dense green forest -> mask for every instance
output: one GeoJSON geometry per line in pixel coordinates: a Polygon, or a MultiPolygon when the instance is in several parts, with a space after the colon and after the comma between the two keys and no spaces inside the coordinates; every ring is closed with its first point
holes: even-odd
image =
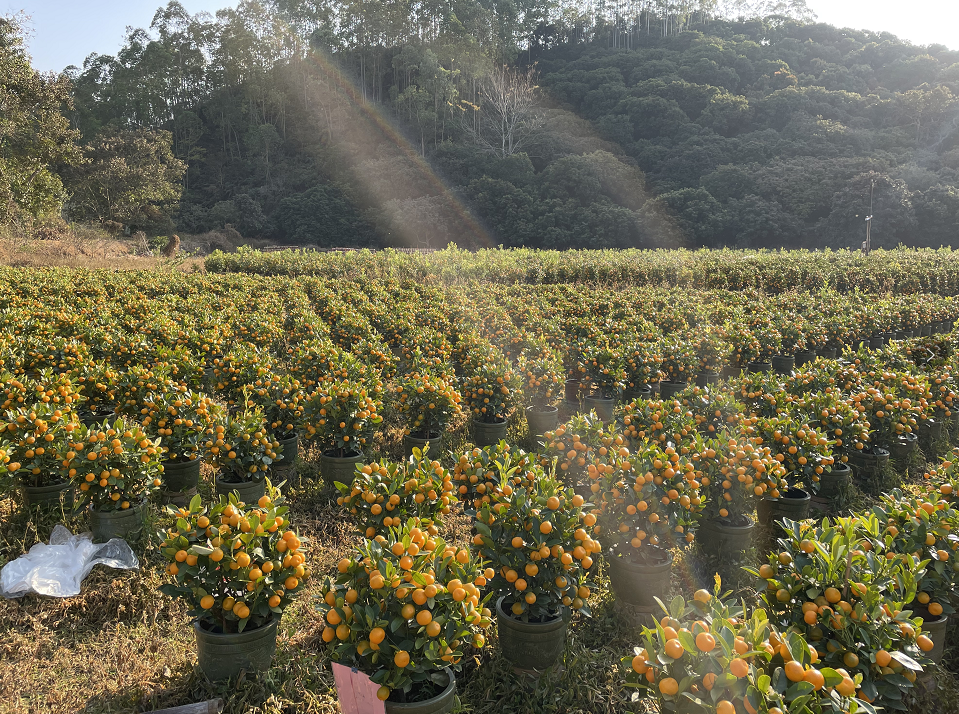
{"type": "Polygon", "coordinates": [[[287,244],[440,246],[452,242],[468,247],[500,244],[550,248],[711,246],[776,247],[859,246],[873,197],[873,246],[955,244],[959,219],[959,53],[942,46],[916,47],[889,34],[844,30],[816,23],[803,2],[743,2],[634,0],[586,4],[538,0],[332,3],[321,0],[242,1],[235,8],[191,17],[176,1],[158,11],[149,29],[132,30],[117,56],[92,55],[54,80],[72,95],[61,104],[85,159],[62,158],[63,198],[67,215],[147,230],[200,233],[229,225],[244,236],[287,244]],[[119,211],[88,188],[109,179],[112,152],[153,167],[138,179],[142,189],[119,211]]]}

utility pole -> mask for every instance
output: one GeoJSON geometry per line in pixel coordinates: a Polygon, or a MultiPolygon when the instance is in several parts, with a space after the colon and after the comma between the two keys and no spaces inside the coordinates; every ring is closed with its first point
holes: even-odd
{"type": "Polygon", "coordinates": [[[873,196],[875,180],[871,180],[870,195],[870,206],[869,215],[865,218],[866,226],[866,238],[862,246],[864,255],[868,255],[871,249],[871,224],[873,217],[873,196]]]}

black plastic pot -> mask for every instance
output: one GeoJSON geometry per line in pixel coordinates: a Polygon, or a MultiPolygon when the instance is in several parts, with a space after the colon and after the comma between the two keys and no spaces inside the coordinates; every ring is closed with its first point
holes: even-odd
{"type": "Polygon", "coordinates": [[[795,355],[795,366],[799,367],[804,365],[804,364],[813,362],[817,356],[817,351],[813,349],[797,351],[795,355]]]}
{"type": "Polygon", "coordinates": [[[881,336],[874,336],[869,338],[869,349],[880,349],[884,346],[885,342],[885,338],[881,336]]]}
{"type": "Polygon", "coordinates": [[[906,461],[918,448],[918,439],[916,435],[911,433],[901,435],[888,445],[888,448],[891,458],[898,462],[906,461]]]}
{"type": "Polygon", "coordinates": [[[504,596],[496,602],[496,610],[499,641],[502,654],[517,669],[529,671],[542,671],[554,665],[561,657],[565,649],[567,636],[567,621],[559,615],[552,619],[541,623],[527,623],[517,619],[503,609],[504,596]]]}
{"type": "Polygon", "coordinates": [[[829,471],[825,471],[820,478],[820,489],[818,495],[821,498],[832,500],[841,497],[852,481],[852,470],[847,464],[839,463],[835,463],[829,471]]]}
{"type": "Polygon", "coordinates": [[[282,458],[271,465],[271,469],[277,476],[277,478],[287,478],[295,472],[295,461],[298,455],[299,443],[299,435],[295,432],[290,436],[286,436],[282,438],[276,437],[277,441],[282,449],[282,458]]]}
{"type": "Polygon", "coordinates": [[[80,411],[79,416],[80,422],[85,426],[89,427],[102,424],[106,420],[111,420],[115,419],[116,414],[112,411],[101,410],[96,412],[84,411],[80,411]]]}
{"type": "Polygon", "coordinates": [[[925,609],[920,606],[915,609],[914,616],[918,616],[923,618],[923,623],[921,629],[932,640],[934,647],[928,652],[924,653],[926,657],[930,658],[934,663],[940,663],[943,655],[947,634],[949,622],[949,618],[945,615],[937,617],[930,615],[925,609]]]}
{"type": "Polygon", "coordinates": [[[507,421],[500,416],[497,421],[491,423],[478,421],[474,419],[472,423],[473,439],[477,446],[484,447],[497,444],[506,437],[507,429],[507,421]]]}
{"type": "Polygon", "coordinates": [[[406,703],[394,702],[388,699],[385,703],[385,710],[387,714],[448,714],[453,711],[456,697],[456,679],[451,669],[446,668],[442,671],[448,676],[448,684],[444,690],[436,696],[422,702],[406,703]]]}
{"type": "Polygon", "coordinates": [[[794,371],[796,360],[795,356],[783,355],[774,355],[771,362],[773,371],[779,374],[789,375],[794,371]]]}
{"type": "Polygon", "coordinates": [[[748,362],[747,371],[751,373],[767,372],[766,373],[772,372],[773,367],[771,362],[758,361],[748,362]]]}
{"type": "Polygon", "coordinates": [[[867,483],[873,481],[879,477],[884,467],[888,462],[890,458],[890,453],[884,449],[878,448],[874,448],[871,454],[856,450],[849,453],[848,458],[848,463],[851,467],[853,471],[853,475],[856,480],[867,483]]]}
{"type": "Polygon", "coordinates": [[[594,411],[601,420],[606,423],[612,422],[613,418],[616,401],[615,399],[592,394],[585,397],[585,408],[590,411],[594,411]]]}
{"type": "Polygon", "coordinates": [[[720,373],[711,371],[705,371],[696,376],[696,385],[704,388],[716,384],[720,381],[720,373]]]}
{"type": "Polygon", "coordinates": [[[661,399],[672,399],[678,394],[685,390],[688,386],[687,382],[660,381],[660,395],[661,399]]]}
{"type": "Polygon", "coordinates": [[[566,379],[564,386],[564,397],[567,402],[578,402],[580,397],[579,393],[580,389],[580,381],[577,379],[566,379]]]}
{"type": "Polygon", "coordinates": [[[200,475],[201,460],[197,458],[189,461],[164,461],[162,498],[165,503],[181,506],[187,505],[197,491],[200,475]]]}
{"type": "Polygon", "coordinates": [[[746,551],[751,545],[755,524],[750,519],[746,525],[732,525],[720,519],[706,519],[701,522],[696,537],[703,551],[708,555],[719,556],[727,555],[736,556],[746,551]]]}
{"type": "Polygon", "coordinates": [[[653,395],[652,387],[648,384],[642,384],[635,387],[628,388],[624,391],[623,398],[624,403],[631,403],[638,399],[651,399],[653,395]]]}
{"type": "Polygon", "coordinates": [[[240,633],[216,633],[204,628],[198,621],[193,624],[197,645],[198,664],[208,678],[215,681],[235,678],[241,671],[256,672],[269,670],[275,652],[278,620],[273,619],[263,626],[255,629],[247,629],[240,633]]]}
{"type": "Polygon", "coordinates": [[[838,352],[836,348],[828,347],[823,347],[818,350],[818,355],[824,359],[835,359],[838,352]]]}

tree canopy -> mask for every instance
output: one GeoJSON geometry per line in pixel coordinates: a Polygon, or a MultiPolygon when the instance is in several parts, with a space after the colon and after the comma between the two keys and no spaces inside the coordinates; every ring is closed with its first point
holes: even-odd
{"type": "Polygon", "coordinates": [[[873,245],[952,245],[959,225],[959,52],[940,46],[917,47],[886,33],[848,30],[817,23],[803,1],[632,0],[596,5],[528,0],[401,3],[300,0],[244,0],[215,14],[191,15],[176,1],[158,10],[149,29],[132,29],[117,56],[90,55],[82,68],[67,68],[73,103],[66,114],[91,148],[108,131],[168,132],[172,157],[187,164],[175,220],[180,231],[199,232],[231,224],[248,237],[324,245],[518,245],[553,247],[741,246],[746,247],[859,246],[873,193],[873,245]]]}

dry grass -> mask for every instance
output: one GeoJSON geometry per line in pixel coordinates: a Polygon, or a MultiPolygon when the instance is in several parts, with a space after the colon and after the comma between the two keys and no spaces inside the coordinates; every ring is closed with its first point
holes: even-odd
{"type": "MultiPolygon", "coordinates": [[[[209,683],[196,667],[195,645],[183,605],[158,593],[165,566],[153,540],[144,537],[132,545],[142,561],[140,571],[116,572],[99,567],[86,579],[79,597],[61,600],[29,597],[0,604],[0,714],[66,713],[111,714],[142,712],[223,696],[229,714],[329,714],[339,711],[332,679],[319,636],[322,624],[311,603],[323,576],[359,540],[336,506],[334,494],[317,483],[317,453],[305,452],[297,463],[297,472],[285,489],[292,507],[291,520],[310,540],[310,556],[315,574],[311,587],[282,618],[273,670],[226,684],[209,683]]],[[[563,666],[537,681],[518,678],[498,655],[494,632],[488,647],[467,663],[459,682],[460,711],[475,714],[615,714],[654,710],[643,702],[629,703],[630,692],[619,685],[623,677],[619,661],[638,641],[638,635],[616,614],[602,568],[590,603],[594,617],[574,621],[563,666]]],[[[0,501],[0,563],[18,556],[36,542],[47,539],[54,524],[65,521],[75,533],[85,528],[84,517],[62,512],[28,513],[10,497],[0,501]]],[[[909,711],[918,714],[959,714],[959,681],[954,674],[959,666],[959,632],[954,628],[942,671],[938,673],[938,688],[910,701],[909,711]]],[[[672,587],[675,595],[710,582],[713,570],[693,553],[678,557],[672,587]]],[[[469,520],[461,515],[448,519],[446,537],[464,543],[469,536],[469,520]]],[[[750,584],[732,573],[724,583],[745,594],[750,584]]],[[[467,443],[463,425],[452,435],[449,446],[457,450],[467,443]]],[[[393,440],[382,445],[393,459],[399,456],[399,445],[393,440]]],[[[200,491],[209,496],[209,472],[200,491]]],[[[857,506],[871,500],[857,494],[857,506]]],[[[520,425],[511,425],[511,436],[517,436],[520,425]]]]}
{"type": "Polygon", "coordinates": [[[149,255],[149,247],[137,240],[115,238],[99,228],[87,226],[70,226],[50,239],[27,238],[12,232],[0,232],[0,264],[15,267],[58,267],[115,270],[152,270],[157,269],[202,270],[202,258],[170,259],[149,255]]]}

